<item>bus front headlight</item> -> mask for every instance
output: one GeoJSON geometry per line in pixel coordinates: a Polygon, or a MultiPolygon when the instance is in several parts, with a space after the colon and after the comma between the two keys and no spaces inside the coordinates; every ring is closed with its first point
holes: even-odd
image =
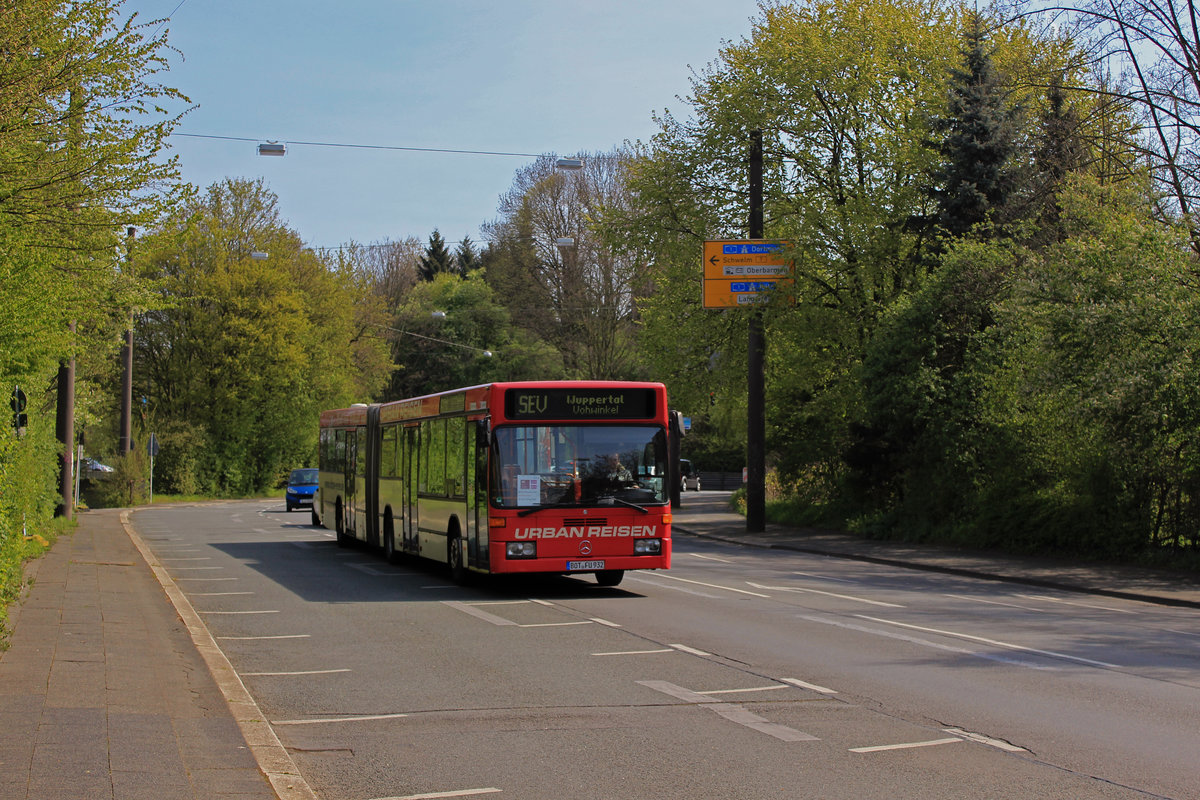
{"type": "Polygon", "coordinates": [[[511,559],[531,559],[536,558],[536,543],[531,541],[523,541],[521,542],[508,542],[506,545],[506,558],[511,559]]]}
{"type": "Polygon", "coordinates": [[[634,555],[659,555],[662,551],[662,543],[661,539],[651,538],[645,539],[636,539],[634,542],[634,555]]]}

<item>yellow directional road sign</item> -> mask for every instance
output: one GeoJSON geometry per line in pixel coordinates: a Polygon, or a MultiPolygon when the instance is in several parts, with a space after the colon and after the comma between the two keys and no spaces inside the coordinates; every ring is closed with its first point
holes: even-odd
{"type": "Polygon", "coordinates": [[[764,299],[761,295],[774,289],[779,282],[790,280],[790,263],[780,255],[787,243],[767,240],[722,240],[704,242],[704,273],[703,304],[705,308],[720,308],[739,307],[759,302],[764,299]]]}

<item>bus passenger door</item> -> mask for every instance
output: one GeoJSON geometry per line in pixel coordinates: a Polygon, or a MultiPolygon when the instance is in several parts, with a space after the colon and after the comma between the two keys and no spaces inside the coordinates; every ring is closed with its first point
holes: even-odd
{"type": "Polygon", "coordinates": [[[488,524],[488,476],[489,424],[485,419],[473,422],[474,436],[467,441],[472,441],[474,446],[468,450],[468,470],[467,485],[469,512],[468,532],[469,542],[469,565],[490,571],[488,524]]]}
{"type": "Polygon", "coordinates": [[[344,503],[342,519],[343,533],[347,538],[355,538],[357,509],[357,494],[358,488],[356,478],[358,471],[358,455],[357,432],[353,430],[346,430],[346,452],[344,480],[344,503]]]}
{"type": "Polygon", "coordinates": [[[407,552],[416,553],[418,548],[417,505],[418,448],[418,427],[414,426],[403,429],[402,483],[403,525],[403,549],[407,552]]]}
{"type": "Polygon", "coordinates": [[[368,540],[370,533],[370,527],[368,521],[370,494],[367,485],[367,466],[372,450],[364,427],[358,427],[356,438],[354,509],[354,535],[356,539],[368,540]]]}

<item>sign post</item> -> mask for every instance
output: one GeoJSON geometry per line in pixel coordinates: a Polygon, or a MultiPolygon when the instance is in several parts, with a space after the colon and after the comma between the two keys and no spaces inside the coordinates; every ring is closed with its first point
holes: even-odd
{"type": "Polygon", "coordinates": [[[159,445],[155,433],[150,433],[147,442],[147,450],[150,460],[149,491],[149,503],[153,504],[154,457],[159,453],[159,445]]]}
{"type": "Polygon", "coordinates": [[[752,130],[750,134],[748,240],[705,241],[704,250],[703,308],[748,308],[748,346],[746,486],[747,515],[747,532],[765,531],[765,381],[764,371],[766,350],[761,304],[782,283],[791,281],[791,265],[781,257],[787,243],[763,240],[763,171],[762,130],[752,130]]]}

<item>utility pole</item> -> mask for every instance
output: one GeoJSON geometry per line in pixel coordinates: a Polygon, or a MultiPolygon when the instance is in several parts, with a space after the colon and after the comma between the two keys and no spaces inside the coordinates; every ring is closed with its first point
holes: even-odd
{"type": "Polygon", "coordinates": [[[73,519],[74,505],[74,399],[75,361],[73,352],[74,346],[75,321],[71,321],[68,326],[71,336],[72,355],[60,362],[57,381],[56,424],[56,438],[62,445],[60,477],[61,504],[57,507],[55,516],[61,516],[68,520],[73,519]]]}
{"type": "MultiPolygon", "coordinates": [[[[74,497],[75,438],[74,429],[75,374],[75,359],[74,355],[76,322],[72,319],[68,325],[71,352],[68,357],[60,361],[57,382],[56,415],[56,438],[62,445],[60,476],[60,504],[56,509],[55,515],[71,520],[74,515],[74,497]]],[[[68,134],[67,143],[69,156],[76,157],[82,133],[82,121],[84,106],[82,91],[77,87],[72,87],[68,102],[68,134]]]]}
{"type": "MultiPolygon", "coordinates": [[[[125,341],[121,349],[122,375],[122,389],[118,444],[118,454],[124,455],[132,451],[132,387],[133,365],[133,313],[131,309],[127,330],[125,332],[125,341]]],[[[132,277],[132,256],[135,232],[135,227],[128,227],[126,243],[127,247],[126,260],[127,269],[132,277]]]]}
{"type": "MultiPolygon", "coordinates": [[[[765,528],[765,390],[764,364],[766,347],[761,309],[753,308],[750,312],[748,342],[748,393],[747,468],[747,532],[763,532],[765,528]]],[[[763,238],[763,159],[761,130],[750,131],[749,184],[749,236],[751,240],[763,238]]]]}

